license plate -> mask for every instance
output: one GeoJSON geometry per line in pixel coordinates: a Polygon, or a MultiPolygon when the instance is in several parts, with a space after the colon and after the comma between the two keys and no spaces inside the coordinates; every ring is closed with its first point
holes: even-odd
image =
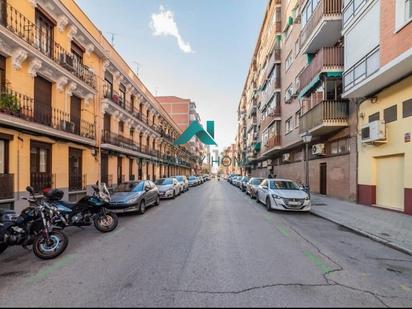
{"type": "Polygon", "coordinates": [[[289,202],[288,204],[292,206],[299,206],[302,204],[299,202],[289,202]]]}

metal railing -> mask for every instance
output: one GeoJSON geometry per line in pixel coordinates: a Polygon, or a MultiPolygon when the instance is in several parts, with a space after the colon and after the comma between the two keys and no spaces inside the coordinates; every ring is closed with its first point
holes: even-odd
{"type": "Polygon", "coordinates": [[[59,109],[50,106],[48,109],[42,108],[36,108],[36,103],[34,99],[16,92],[8,88],[3,88],[0,93],[0,113],[6,114],[23,119],[27,121],[44,125],[57,130],[78,135],[86,138],[95,139],[95,126],[94,124],[78,118],[72,117],[70,113],[65,112],[59,109]]]}
{"type": "Polygon", "coordinates": [[[55,182],[55,174],[50,173],[32,172],[31,174],[30,183],[36,193],[40,193],[43,189],[50,188],[54,188],[55,182]]]}
{"type": "Polygon", "coordinates": [[[343,12],[343,24],[345,28],[345,26],[349,20],[359,12],[359,10],[362,6],[364,4],[368,1],[366,0],[352,0],[344,7],[343,12]]]}
{"type": "Polygon", "coordinates": [[[114,133],[107,130],[104,130],[102,136],[102,143],[106,144],[110,144],[137,152],[140,151],[140,147],[131,139],[123,136],[119,134],[114,133]]]}
{"type": "Polygon", "coordinates": [[[274,108],[269,108],[271,109],[267,112],[267,116],[262,120],[261,125],[261,129],[263,130],[267,128],[275,119],[281,117],[281,111],[280,104],[274,108]]]}
{"type": "Polygon", "coordinates": [[[64,48],[54,41],[52,35],[31,21],[16,9],[4,0],[0,0],[2,9],[2,13],[0,17],[0,23],[20,38],[45,55],[83,81],[91,87],[96,89],[96,76],[88,67],[84,65],[71,53],[67,52],[64,48]]]}
{"type": "Polygon", "coordinates": [[[300,91],[309,84],[315,76],[325,69],[331,69],[335,68],[343,71],[344,61],[344,47],[325,47],[320,49],[312,61],[302,72],[299,77],[300,85],[300,91]]]}
{"type": "Polygon", "coordinates": [[[14,198],[14,175],[12,174],[0,174],[0,200],[5,199],[10,199],[14,198]]]}
{"type": "Polygon", "coordinates": [[[342,0],[320,0],[318,4],[314,9],[312,14],[310,18],[305,25],[301,31],[301,46],[303,46],[311,35],[323,17],[337,16],[341,15],[342,9],[342,0]]]}
{"type": "Polygon", "coordinates": [[[87,175],[69,175],[69,191],[79,191],[86,190],[87,182],[87,175]]]}
{"type": "Polygon", "coordinates": [[[324,124],[334,124],[332,123],[340,124],[343,122],[347,122],[349,117],[349,103],[346,101],[323,101],[318,104],[300,117],[300,133],[305,133],[303,132],[309,131],[316,127],[320,126],[324,124]]]}

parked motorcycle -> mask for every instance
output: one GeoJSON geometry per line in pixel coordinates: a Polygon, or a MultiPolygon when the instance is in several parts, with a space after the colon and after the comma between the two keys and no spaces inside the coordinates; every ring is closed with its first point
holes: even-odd
{"type": "Polygon", "coordinates": [[[64,233],[52,225],[52,218],[58,213],[57,209],[46,202],[35,198],[33,188],[27,186],[26,190],[31,194],[31,199],[25,199],[30,202],[30,206],[24,209],[18,217],[14,211],[6,210],[0,210],[0,253],[4,252],[9,246],[21,245],[25,247],[33,244],[33,251],[36,256],[42,259],[52,259],[57,257],[64,252],[68,244],[68,238],[64,233]]]}
{"type": "Polygon", "coordinates": [[[118,225],[118,218],[116,214],[107,210],[110,202],[110,194],[105,184],[102,184],[101,188],[97,185],[92,187],[94,191],[93,196],[86,196],[76,203],[65,201],[62,200],[64,194],[63,191],[55,189],[43,192],[47,200],[47,201],[57,208],[60,214],[53,219],[53,224],[62,228],[65,228],[69,226],[77,226],[77,227],[94,225],[97,230],[103,233],[114,231],[118,225]]]}

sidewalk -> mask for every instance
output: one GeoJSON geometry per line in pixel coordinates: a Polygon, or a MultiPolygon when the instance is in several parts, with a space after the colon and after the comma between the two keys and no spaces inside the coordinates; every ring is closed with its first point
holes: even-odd
{"type": "Polygon", "coordinates": [[[388,210],[372,207],[357,204],[332,198],[321,196],[316,194],[312,194],[312,208],[311,212],[315,215],[344,226],[358,233],[396,249],[412,255],[412,216],[388,210]]]}

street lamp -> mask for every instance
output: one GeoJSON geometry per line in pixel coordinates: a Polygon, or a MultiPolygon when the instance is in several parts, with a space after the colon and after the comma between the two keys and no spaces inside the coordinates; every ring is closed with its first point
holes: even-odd
{"type": "Polygon", "coordinates": [[[303,142],[305,145],[305,155],[306,159],[305,166],[305,180],[307,189],[309,189],[309,145],[312,139],[312,136],[307,130],[302,137],[303,142]]]}

